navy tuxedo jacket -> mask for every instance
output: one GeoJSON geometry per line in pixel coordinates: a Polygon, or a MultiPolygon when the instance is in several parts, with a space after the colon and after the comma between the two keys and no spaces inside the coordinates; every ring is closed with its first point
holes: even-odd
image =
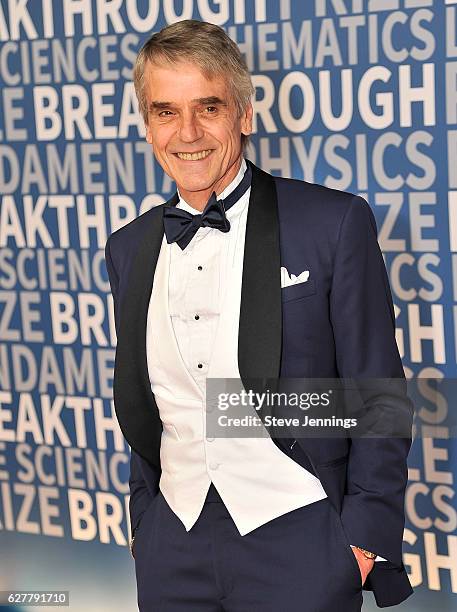
{"type": "MultiPolygon", "coordinates": [[[[365,200],[355,195],[296,180],[273,177],[251,164],[253,175],[246,231],[238,346],[238,366],[242,379],[290,377],[376,377],[397,379],[400,384],[392,386],[392,395],[373,398],[374,402],[384,401],[401,411],[405,404],[404,374],[395,339],[394,312],[387,274],[378,244],[374,216],[365,200]],[[281,289],[280,266],[297,275],[309,269],[308,282],[281,289]]],[[[130,479],[130,519],[133,532],[137,528],[145,511],[158,491],[162,424],[149,381],[146,357],[146,319],[155,268],[163,236],[163,204],[151,209],[112,234],[106,243],[105,256],[114,303],[117,340],[113,389],[116,414],[122,431],[131,448],[130,479]]],[[[273,442],[295,461],[318,476],[331,502],[341,515],[348,542],[375,552],[389,561],[376,563],[364,586],[373,592],[380,607],[398,604],[412,593],[402,559],[402,540],[404,524],[404,494],[407,481],[407,458],[411,437],[348,439],[298,439],[296,445],[279,438],[273,442]]],[[[176,193],[167,204],[177,204],[176,193]]]]}

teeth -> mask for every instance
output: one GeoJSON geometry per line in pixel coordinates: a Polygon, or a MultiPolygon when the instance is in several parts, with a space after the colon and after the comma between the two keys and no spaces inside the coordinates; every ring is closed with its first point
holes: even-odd
{"type": "Polygon", "coordinates": [[[189,161],[194,161],[203,159],[207,157],[211,152],[211,150],[203,150],[205,151],[201,151],[194,153],[177,153],[178,157],[181,159],[189,161]]]}

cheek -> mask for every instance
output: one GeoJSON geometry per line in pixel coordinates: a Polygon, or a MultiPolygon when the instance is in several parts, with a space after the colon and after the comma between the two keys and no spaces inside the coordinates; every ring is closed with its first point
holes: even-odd
{"type": "Polygon", "coordinates": [[[227,148],[233,149],[237,147],[238,143],[239,135],[239,125],[227,121],[226,125],[220,130],[218,136],[218,140],[227,148]]]}
{"type": "Polygon", "coordinates": [[[173,160],[173,155],[167,151],[168,140],[160,140],[155,143],[156,144],[155,148],[156,152],[162,159],[167,160],[173,160]]]}
{"type": "Polygon", "coordinates": [[[237,150],[240,148],[241,140],[241,133],[239,127],[239,125],[234,125],[230,133],[229,143],[229,145],[232,150],[233,151],[237,150]]]}
{"type": "Polygon", "coordinates": [[[164,151],[170,140],[171,134],[170,129],[165,126],[156,127],[150,129],[150,136],[155,150],[159,152],[164,151]]]}
{"type": "Polygon", "coordinates": [[[151,147],[152,147],[152,151],[154,156],[161,165],[165,165],[168,166],[169,164],[168,155],[167,157],[166,152],[160,141],[154,140],[153,141],[151,147]]]}

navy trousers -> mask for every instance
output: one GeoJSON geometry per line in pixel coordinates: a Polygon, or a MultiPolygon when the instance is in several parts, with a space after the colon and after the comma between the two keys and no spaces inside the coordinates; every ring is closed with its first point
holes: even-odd
{"type": "Polygon", "coordinates": [[[188,533],[159,490],[143,516],[135,538],[135,565],[139,612],[285,612],[360,612],[362,601],[361,578],[357,562],[350,548],[339,516],[327,498],[287,513],[270,521],[242,537],[215,488],[211,485],[201,515],[188,533]]]}

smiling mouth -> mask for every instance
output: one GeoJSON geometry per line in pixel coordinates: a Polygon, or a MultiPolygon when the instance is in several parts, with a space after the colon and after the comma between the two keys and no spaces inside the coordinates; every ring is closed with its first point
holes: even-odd
{"type": "Polygon", "coordinates": [[[191,153],[187,153],[179,152],[175,154],[179,159],[187,161],[195,161],[204,159],[209,156],[209,154],[213,151],[211,150],[204,150],[199,152],[191,153]]]}

